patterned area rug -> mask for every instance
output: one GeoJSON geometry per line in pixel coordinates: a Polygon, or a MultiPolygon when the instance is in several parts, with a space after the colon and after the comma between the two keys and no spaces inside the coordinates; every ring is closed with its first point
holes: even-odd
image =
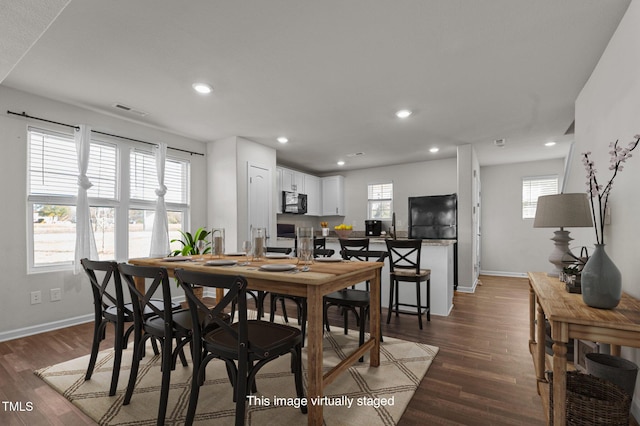
{"type": "MultiPolygon", "coordinates": [[[[369,368],[367,355],[364,363],[357,363],[325,389],[324,414],[325,425],[393,425],[397,423],[438,351],[437,347],[385,337],[381,347],[381,365],[377,368],[369,368]]],[[[124,352],[122,370],[116,395],[108,397],[113,355],[111,350],[101,351],[92,380],[84,381],[89,355],[38,370],[34,373],[101,425],[155,425],[160,389],[160,358],[149,349],[141,365],[135,392],[129,406],[122,405],[128,377],[131,355],[131,346],[124,352]]],[[[290,371],[290,356],[284,356],[266,365],[257,376],[258,393],[250,399],[246,417],[246,425],[307,425],[307,418],[298,410],[293,377],[290,371]]],[[[205,386],[201,388],[195,424],[218,425],[233,425],[235,410],[224,362],[215,359],[208,366],[205,386]]],[[[171,384],[166,425],[183,425],[190,393],[191,364],[185,368],[179,363],[171,375],[171,384]]],[[[352,331],[346,336],[336,329],[335,333],[325,333],[324,346],[324,367],[326,371],[336,364],[357,345],[357,331],[352,331]]],[[[304,366],[306,370],[306,356],[303,348],[304,366]]]]}

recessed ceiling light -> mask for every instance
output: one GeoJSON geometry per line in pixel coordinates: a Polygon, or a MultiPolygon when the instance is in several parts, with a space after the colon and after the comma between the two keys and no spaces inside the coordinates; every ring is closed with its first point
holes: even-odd
{"type": "Polygon", "coordinates": [[[439,148],[435,147],[431,148],[428,150],[432,153],[435,153],[439,151],[439,148]]]}
{"type": "Polygon", "coordinates": [[[287,138],[283,136],[277,138],[277,141],[282,144],[286,144],[288,142],[288,138],[287,138]]]}
{"type": "Polygon", "coordinates": [[[554,141],[550,141],[546,143],[545,142],[545,146],[550,147],[556,145],[556,142],[554,141]]]}
{"type": "Polygon", "coordinates": [[[409,117],[412,113],[412,111],[405,109],[404,109],[396,112],[396,116],[399,118],[405,118],[409,117]]]}
{"type": "Polygon", "coordinates": [[[209,84],[203,83],[194,83],[192,86],[194,90],[201,94],[207,94],[211,93],[213,89],[212,88],[209,84]]]}
{"type": "Polygon", "coordinates": [[[342,166],[346,163],[345,162],[341,160],[337,162],[337,165],[342,166]]]}

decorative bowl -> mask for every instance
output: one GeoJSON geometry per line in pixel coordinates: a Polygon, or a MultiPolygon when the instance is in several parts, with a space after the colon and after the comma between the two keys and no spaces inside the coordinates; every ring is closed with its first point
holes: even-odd
{"type": "Polygon", "coordinates": [[[353,231],[354,230],[345,230],[342,229],[338,230],[334,230],[340,239],[347,239],[349,236],[353,231]]]}

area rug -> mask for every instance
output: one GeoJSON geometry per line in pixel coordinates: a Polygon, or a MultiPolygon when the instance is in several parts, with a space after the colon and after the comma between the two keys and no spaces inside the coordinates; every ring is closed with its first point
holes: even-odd
{"type": "MultiPolygon", "coordinates": [[[[369,368],[367,355],[364,362],[356,364],[325,388],[324,417],[325,425],[393,425],[397,423],[438,351],[437,347],[385,337],[381,347],[381,365],[377,368],[369,368]]],[[[108,393],[112,367],[113,350],[101,351],[91,380],[84,381],[89,355],[38,370],[34,373],[101,425],[155,425],[160,389],[160,358],[149,349],[140,367],[135,392],[129,405],[122,405],[130,368],[131,347],[124,352],[117,394],[109,398],[108,393]]],[[[246,419],[246,425],[307,425],[307,417],[298,410],[293,376],[290,372],[290,356],[284,356],[266,365],[257,377],[258,392],[249,401],[246,419]]],[[[201,388],[195,423],[203,425],[228,425],[234,422],[235,411],[230,384],[222,361],[214,360],[208,366],[205,385],[201,388]]],[[[180,425],[184,423],[190,393],[191,363],[186,368],[179,364],[171,375],[171,387],[165,425],[180,425]]],[[[352,331],[347,335],[337,331],[333,333],[325,332],[324,346],[324,367],[327,371],[358,345],[357,331],[352,331]]],[[[304,366],[306,370],[306,353],[303,348],[304,366]]]]}

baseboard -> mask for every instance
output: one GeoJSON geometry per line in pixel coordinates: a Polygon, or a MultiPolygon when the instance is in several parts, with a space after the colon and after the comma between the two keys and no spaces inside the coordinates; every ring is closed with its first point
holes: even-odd
{"type": "Polygon", "coordinates": [[[495,276],[509,277],[518,278],[526,278],[528,273],[520,272],[497,271],[487,271],[483,270],[479,273],[482,275],[495,276]]]}
{"type": "MultiPolygon", "coordinates": [[[[86,323],[94,320],[94,313],[56,321],[31,326],[8,331],[4,332],[0,332],[0,342],[16,339],[42,333],[86,323]]],[[[211,289],[211,291],[205,291],[203,295],[210,297],[215,297],[215,289],[211,289]]],[[[172,300],[177,303],[181,303],[185,300],[184,295],[180,297],[173,297],[172,300]]]]}
{"type": "Polygon", "coordinates": [[[457,292],[466,293],[475,293],[475,290],[478,284],[478,277],[476,277],[472,286],[461,286],[459,282],[458,285],[456,289],[457,292]]]}
{"type": "Polygon", "coordinates": [[[16,339],[59,329],[94,321],[94,314],[87,314],[62,320],[50,322],[42,324],[21,328],[0,333],[0,342],[16,339]]]}

